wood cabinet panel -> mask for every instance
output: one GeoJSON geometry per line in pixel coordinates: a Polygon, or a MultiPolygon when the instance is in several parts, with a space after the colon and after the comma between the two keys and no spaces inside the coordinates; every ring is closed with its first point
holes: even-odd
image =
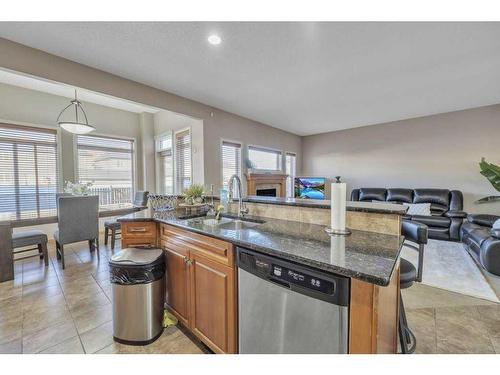
{"type": "Polygon", "coordinates": [[[166,268],[166,301],[171,310],[184,325],[189,326],[190,312],[190,301],[189,268],[188,264],[189,256],[189,252],[187,249],[183,250],[179,249],[174,250],[167,247],[163,249],[165,251],[167,267],[166,268]]]}
{"type": "Polygon", "coordinates": [[[157,223],[153,222],[145,221],[139,221],[137,222],[121,222],[121,246],[123,249],[129,247],[157,247],[157,223]]]}
{"type": "Polygon", "coordinates": [[[192,309],[191,330],[199,337],[215,352],[228,353],[236,353],[236,325],[235,276],[235,270],[205,257],[194,251],[190,258],[192,262],[190,267],[191,287],[191,303],[192,309]]]}
{"type": "Polygon", "coordinates": [[[221,240],[183,230],[169,225],[162,224],[160,230],[160,239],[167,241],[181,241],[190,245],[190,247],[195,248],[201,253],[203,253],[206,257],[229,266],[234,266],[234,261],[233,248],[232,244],[221,240]]]}

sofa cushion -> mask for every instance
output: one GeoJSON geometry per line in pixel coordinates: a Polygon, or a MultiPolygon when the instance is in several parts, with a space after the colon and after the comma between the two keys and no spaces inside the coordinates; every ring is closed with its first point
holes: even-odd
{"type": "Polygon", "coordinates": [[[491,236],[490,231],[488,228],[484,228],[475,229],[471,230],[468,234],[468,238],[473,241],[478,245],[481,246],[483,242],[491,236]]]}
{"type": "Polygon", "coordinates": [[[445,189],[414,189],[414,198],[413,203],[431,203],[431,211],[435,214],[442,214],[448,210],[449,204],[449,190],[445,189]]]}
{"type": "Polygon", "coordinates": [[[450,240],[450,237],[449,228],[435,227],[429,227],[428,231],[429,235],[429,238],[433,239],[444,240],[450,240]]]}
{"type": "Polygon", "coordinates": [[[392,189],[387,189],[387,194],[386,199],[388,202],[403,203],[412,203],[413,201],[413,190],[409,189],[405,189],[397,188],[396,189],[390,188],[392,189]]]}
{"type": "Polygon", "coordinates": [[[12,247],[15,248],[28,246],[46,243],[48,239],[46,234],[40,230],[30,230],[26,231],[18,232],[12,234],[12,247]]]}
{"type": "Polygon", "coordinates": [[[411,204],[407,203],[403,203],[403,205],[407,206],[408,208],[407,214],[410,215],[430,216],[431,214],[430,203],[411,204]]]}
{"type": "Polygon", "coordinates": [[[362,201],[372,201],[370,200],[385,201],[386,199],[386,189],[382,188],[361,188],[363,189],[359,189],[359,200],[362,201]]]}
{"type": "Polygon", "coordinates": [[[451,220],[449,218],[440,216],[430,216],[416,215],[412,215],[412,220],[422,223],[430,227],[436,227],[449,228],[451,220]]]}
{"type": "Polygon", "coordinates": [[[467,216],[467,221],[470,223],[476,224],[481,226],[492,227],[495,222],[499,219],[500,219],[500,216],[495,215],[481,214],[471,214],[467,216]]]}

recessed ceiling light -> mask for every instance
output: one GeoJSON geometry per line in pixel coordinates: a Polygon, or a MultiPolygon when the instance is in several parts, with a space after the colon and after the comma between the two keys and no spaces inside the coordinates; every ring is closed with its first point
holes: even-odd
{"type": "Polygon", "coordinates": [[[208,42],[213,45],[219,45],[221,42],[221,38],[217,35],[213,34],[208,37],[208,42]]]}

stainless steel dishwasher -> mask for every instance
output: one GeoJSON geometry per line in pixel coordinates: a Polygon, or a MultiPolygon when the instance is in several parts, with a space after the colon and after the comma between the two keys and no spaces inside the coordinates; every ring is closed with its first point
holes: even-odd
{"type": "Polygon", "coordinates": [[[315,353],[347,353],[348,337],[348,319],[349,279],[316,270],[242,248],[238,248],[239,304],[239,353],[294,353],[298,354],[315,353]]]}

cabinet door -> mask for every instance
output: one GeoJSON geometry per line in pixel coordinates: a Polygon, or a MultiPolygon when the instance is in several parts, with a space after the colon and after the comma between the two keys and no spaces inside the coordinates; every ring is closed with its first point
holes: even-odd
{"type": "Polygon", "coordinates": [[[180,248],[173,249],[169,247],[164,247],[166,258],[167,267],[166,270],[167,283],[166,292],[166,301],[171,310],[184,325],[188,326],[189,322],[190,307],[189,292],[189,273],[188,264],[189,250],[180,248]]]}
{"type": "Polygon", "coordinates": [[[235,269],[201,256],[198,252],[191,250],[190,255],[191,301],[191,317],[190,326],[193,332],[215,352],[224,353],[237,353],[237,348],[236,318],[237,310],[236,304],[235,269]]]}

